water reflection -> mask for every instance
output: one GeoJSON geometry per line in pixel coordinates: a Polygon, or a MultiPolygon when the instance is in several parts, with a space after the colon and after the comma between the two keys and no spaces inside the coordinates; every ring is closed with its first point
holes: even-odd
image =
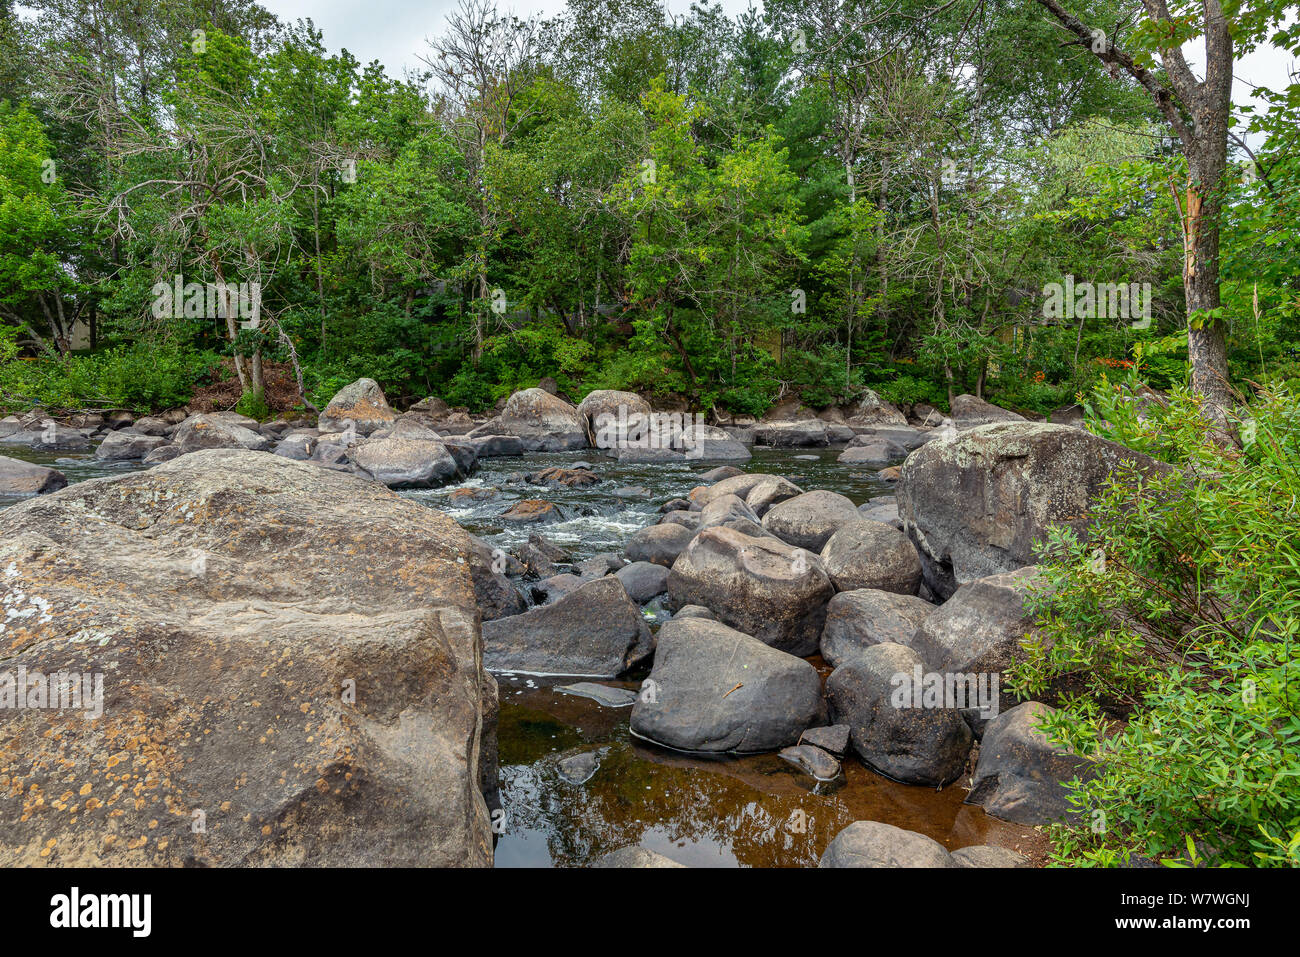
{"type": "Polygon", "coordinates": [[[502,679],[500,761],[507,827],[496,848],[496,866],[580,866],[623,846],[647,847],[686,865],[721,867],[815,866],[832,837],[856,820],[880,820],[929,835],[951,849],[981,843],[1000,844],[1032,854],[1043,847],[1037,832],[988,817],[982,810],[962,803],[966,791],[956,784],[941,791],[892,783],[849,758],[842,781],[820,785],[773,754],[731,758],[699,758],[666,751],[630,738],[628,728],[629,709],[605,708],[593,701],[562,694],[542,685],[530,689],[510,679],[502,679]],[[572,784],[559,775],[558,762],[566,756],[608,747],[597,772],[583,785],[572,784]]]}

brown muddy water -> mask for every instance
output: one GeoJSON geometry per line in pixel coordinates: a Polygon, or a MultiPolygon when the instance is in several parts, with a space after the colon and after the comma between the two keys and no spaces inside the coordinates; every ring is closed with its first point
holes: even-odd
{"type": "MultiPolygon", "coordinates": [[[[977,807],[964,804],[963,780],[938,791],[889,781],[850,756],[838,781],[818,783],[773,754],[708,758],[672,752],[633,738],[629,730],[630,707],[614,708],[555,689],[583,678],[500,676],[499,759],[505,825],[495,849],[496,867],[580,867],[611,851],[628,846],[646,847],[685,865],[707,867],[814,867],[834,835],[856,820],[878,820],[930,836],[951,850],[978,843],[1006,846],[1038,859],[1047,847],[1041,832],[992,819],[977,807]],[[581,785],[563,778],[558,767],[562,758],[597,751],[600,767],[581,785]]],[[[659,504],[686,494],[713,463],[620,465],[592,451],[484,460],[470,479],[438,489],[402,492],[405,496],[443,510],[494,546],[513,548],[535,530],[569,550],[575,562],[601,551],[619,551],[628,534],[657,520],[659,504]],[[604,481],[586,490],[540,489],[520,482],[522,472],[588,461],[604,481]],[[513,501],[542,497],[560,506],[566,520],[541,527],[510,527],[497,518],[513,501]],[[462,508],[449,506],[447,494],[462,486],[497,489],[497,497],[462,508]]],[[[838,449],[759,450],[743,469],[784,475],[807,490],[827,489],[845,494],[858,505],[894,492],[871,471],[837,464],[838,449]]],[[[71,482],[122,474],[139,466],[98,464],[91,456],[0,447],[0,454],[58,467],[71,482]]],[[[653,628],[670,616],[655,602],[644,613],[653,628]]],[[[635,690],[638,681],[601,683],[635,690]]],[[[17,500],[0,497],[0,508],[17,500]]]]}

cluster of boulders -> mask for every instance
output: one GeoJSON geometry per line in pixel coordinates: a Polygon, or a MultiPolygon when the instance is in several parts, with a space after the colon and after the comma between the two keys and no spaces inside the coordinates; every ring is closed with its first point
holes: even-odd
{"type": "MultiPolygon", "coordinates": [[[[921,442],[904,463],[897,499],[856,504],[838,493],[800,488],[785,477],[722,467],[707,471],[687,496],[663,503],[660,521],[629,536],[622,556],[604,556],[580,573],[544,578],[539,588],[564,591],[558,602],[485,625],[485,652],[492,667],[507,670],[617,676],[651,665],[630,714],[632,735],[667,748],[704,753],[780,752],[781,757],[818,780],[835,779],[846,755],[895,780],[934,788],[966,780],[971,801],[997,817],[1023,824],[1044,824],[1072,813],[1066,783],[1092,773],[1089,763],[1050,739],[1041,728],[1050,703],[1015,699],[1001,679],[1038,637],[1028,596],[1043,583],[1034,562],[1048,526],[1066,522],[1085,535],[1089,500],[1115,475],[1138,480],[1164,467],[1076,428],[995,420],[921,442]],[[669,608],[673,617],[651,636],[627,607],[653,600],[669,608]],[[646,587],[597,590],[597,584],[645,576],[646,587]],[[580,619],[601,624],[582,633],[597,644],[580,648],[572,633],[580,619]],[[816,654],[834,669],[824,681],[808,658],[816,654]]],[[[894,836],[856,831],[835,843],[823,866],[854,866],[903,860],[894,836]]],[[[909,836],[906,857],[942,866],[1002,866],[1015,862],[996,849],[970,849],[961,857],[918,835],[909,836]]],[[[540,576],[555,571],[524,557],[540,576]]]]}
{"type": "MultiPolygon", "coordinates": [[[[936,437],[991,422],[1024,421],[1022,417],[971,396],[958,396],[947,419],[925,406],[915,408],[911,419],[870,392],[850,410],[830,409],[818,414],[794,402],[775,407],[764,419],[716,416],[713,425],[685,412],[655,412],[643,397],[629,392],[596,389],[575,406],[556,393],[553,382],[511,394],[491,417],[473,416],[430,397],[399,413],[393,410],[377,383],[364,377],[342,388],[317,418],[281,418],[264,423],[232,411],[192,413],[177,408],[156,416],[136,416],[128,411],[86,412],[56,420],[39,409],[0,420],[0,444],[51,452],[90,453],[101,463],[139,463],[147,468],[199,449],[224,448],[267,452],[368,478],[393,488],[434,487],[470,474],[480,458],[593,448],[621,462],[746,462],[754,445],[794,448],[844,445],[839,462],[873,469],[890,482],[900,477],[896,462],[936,437]]],[[[0,493],[24,495],[53,491],[67,482],[58,470],[5,459],[0,464],[0,493]]],[[[509,521],[548,521],[558,517],[552,508],[525,504],[509,521]]]]}

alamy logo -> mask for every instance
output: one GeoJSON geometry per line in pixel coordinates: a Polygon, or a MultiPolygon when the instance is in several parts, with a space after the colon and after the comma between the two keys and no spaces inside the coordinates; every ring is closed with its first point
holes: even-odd
{"type": "Polygon", "coordinates": [[[151,932],[151,894],[81,894],[78,887],[73,886],[69,894],[56,894],[51,899],[50,925],[54,928],[130,928],[136,938],[148,937],[151,932]]]}
{"type": "Polygon", "coordinates": [[[998,673],[952,673],[924,672],[922,665],[916,664],[911,673],[899,672],[891,676],[891,705],[898,709],[920,708],[956,710],[978,708],[982,717],[987,718],[998,716],[1000,703],[1000,677],[998,673]]]}
{"type": "Polygon", "coordinates": [[[260,323],[261,285],[257,282],[225,283],[183,283],[182,275],[176,274],[171,282],[159,281],[150,289],[153,296],[152,313],[156,319],[207,318],[238,318],[243,329],[257,329],[260,323]]]}
{"type": "Polygon", "coordinates": [[[1048,283],[1042,288],[1045,298],[1042,314],[1046,319],[1129,319],[1133,328],[1144,329],[1151,325],[1151,283],[1108,283],[1076,282],[1073,275],[1066,275],[1064,283],[1048,283]]]}
{"type": "Polygon", "coordinates": [[[702,413],[656,413],[630,412],[626,405],[620,404],[617,416],[612,411],[595,416],[594,446],[604,449],[636,450],[657,449],[681,450],[686,458],[702,458],[704,449],[700,442],[701,430],[706,428],[702,413]]]}
{"type": "Polygon", "coordinates": [[[49,675],[20,666],[14,671],[0,671],[0,709],[17,710],[68,710],[81,711],[86,720],[98,718],[103,714],[103,674],[62,671],[49,675]]]}

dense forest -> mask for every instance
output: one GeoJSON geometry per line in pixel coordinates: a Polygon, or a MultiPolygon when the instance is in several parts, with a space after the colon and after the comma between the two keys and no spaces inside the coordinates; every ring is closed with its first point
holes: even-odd
{"type": "MultiPolygon", "coordinates": [[[[1211,385],[1300,378],[1293,342],[1300,317],[1300,88],[1255,91],[1266,107],[1229,116],[1218,64],[1200,84],[1187,68],[1160,71],[1152,54],[1202,30],[1195,4],[1148,20],[1139,4],[1101,0],[1066,11],[1053,1],[774,0],[733,20],[708,5],[673,18],[652,0],[572,0],[561,18],[525,20],[498,12],[489,0],[464,0],[419,52],[422,72],[402,78],[328,50],[311,22],[285,23],[244,0],[41,0],[20,12],[6,0],[0,7],[0,398],[4,407],[163,409],[209,388],[245,413],[320,407],[344,383],[369,375],[398,403],[432,395],[476,412],[549,375],[574,399],[596,387],[636,390],[716,413],[758,415],[791,396],[815,408],[848,403],[869,390],[904,407],[974,393],[1023,411],[1048,412],[1139,365],[1146,384],[1163,390],[1189,381],[1189,338],[1211,385]],[[1206,182],[1206,141],[1219,139],[1221,180],[1206,182]],[[1218,110],[1223,126],[1188,131],[1181,118],[1218,110]]],[[[1298,39],[1281,3],[1251,3],[1238,16],[1225,63],[1267,39],[1286,48],[1298,39]]]]}

